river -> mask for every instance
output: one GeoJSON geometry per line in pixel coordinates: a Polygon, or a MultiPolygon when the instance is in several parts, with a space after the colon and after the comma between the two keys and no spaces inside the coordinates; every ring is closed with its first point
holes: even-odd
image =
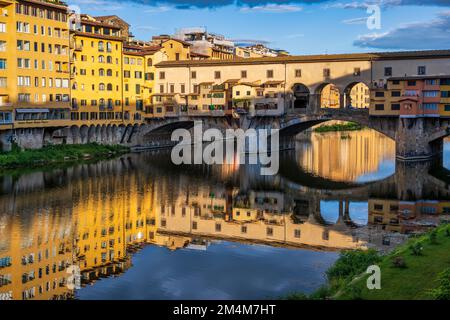
{"type": "MultiPolygon", "coordinates": [[[[170,162],[170,152],[164,150],[129,154],[113,159],[61,169],[34,170],[19,174],[0,176],[0,299],[272,299],[294,292],[312,292],[325,283],[325,272],[343,249],[372,248],[387,252],[406,239],[409,234],[423,231],[437,224],[441,216],[450,212],[447,170],[438,164],[396,164],[394,142],[372,130],[366,129],[360,131],[304,134],[296,140],[296,149],[281,154],[279,175],[261,177],[258,166],[237,164],[177,166],[170,162]]],[[[450,145],[446,142],[443,167],[450,167],[450,145]]]]}

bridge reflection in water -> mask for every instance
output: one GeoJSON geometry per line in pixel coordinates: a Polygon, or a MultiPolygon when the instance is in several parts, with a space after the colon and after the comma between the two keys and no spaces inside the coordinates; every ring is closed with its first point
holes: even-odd
{"type": "MultiPolygon", "coordinates": [[[[378,167],[376,163],[370,163],[370,167],[359,167],[347,177],[345,171],[338,167],[338,174],[321,176],[320,167],[313,167],[315,175],[298,165],[299,155],[293,152],[283,154],[281,161],[282,170],[278,176],[259,176],[259,167],[239,165],[174,167],[171,163],[166,152],[127,155],[117,159],[50,171],[29,173],[18,177],[5,175],[0,178],[0,292],[2,298],[25,299],[73,298],[76,293],[73,289],[71,273],[80,270],[82,286],[97,283],[98,279],[120,275],[131,267],[131,258],[146,245],[157,245],[173,250],[204,249],[220,240],[236,243],[295,249],[301,248],[317,252],[335,252],[342,249],[366,248],[391,249],[409,234],[426,229],[438,223],[443,214],[450,212],[450,192],[447,181],[440,181],[442,169],[430,163],[419,163],[412,165],[398,163],[395,171],[379,180],[371,182],[358,182],[358,177],[366,174],[378,167]]],[[[336,256],[323,256],[322,272],[336,256]]],[[[315,276],[321,279],[321,273],[316,271],[315,276]]]]}

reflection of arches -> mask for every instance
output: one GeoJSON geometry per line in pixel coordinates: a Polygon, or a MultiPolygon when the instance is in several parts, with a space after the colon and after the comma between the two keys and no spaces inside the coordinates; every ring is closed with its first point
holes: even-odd
{"type": "Polygon", "coordinates": [[[316,95],[318,98],[318,105],[322,108],[340,108],[340,92],[338,87],[331,83],[323,83],[316,88],[316,95]]]}
{"type": "Polygon", "coordinates": [[[369,87],[363,82],[353,82],[346,86],[343,92],[342,103],[344,104],[340,107],[345,107],[345,108],[349,107],[360,108],[368,108],[370,100],[370,94],[369,87]]]}
{"type": "Polygon", "coordinates": [[[293,93],[294,97],[294,108],[307,108],[309,104],[310,92],[310,91],[307,86],[301,83],[296,83],[292,88],[293,93]]]}

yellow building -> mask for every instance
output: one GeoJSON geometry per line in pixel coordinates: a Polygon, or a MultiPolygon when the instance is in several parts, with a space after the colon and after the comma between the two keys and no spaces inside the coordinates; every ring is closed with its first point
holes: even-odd
{"type": "Polygon", "coordinates": [[[350,105],[355,108],[369,108],[370,102],[370,97],[369,88],[363,83],[359,83],[355,85],[351,88],[350,95],[350,105]]]}
{"type": "Polygon", "coordinates": [[[335,86],[333,84],[329,84],[325,86],[324,87],[321,92],[321,107],[324,108],[340,108],[340,96],[339,89],[335,86]]]}
{"type": "Polygon", "coordinates": [[[14,120],[14,129],[31,128],[39,128],[50,126],[63,125],[69,117],[70,98],[69,77],[69,31],[67,25],[67,6],[58,0],[52,1],[31,1],[21,0],[11,1],[0,1],[0,125],[3,130],[5,124],[12,128],[11,124],[14,120]]]}
{"type": "Polygon", "coordinates": [[[94,17],[86,15],[81,15],[81,23],[73,33],[71,40],[72,50],[71,54],[72,62],[72,110],[71,114],[72,124],[86,124],[87,120],[91,124],[121,123],[124,118],[124,112],[122,82],[124,76],[122,67],[123,47],[123,40],[119,26],[97,21],[94,17]]]}
{"type": "Polygon", "coordinates": [[[153,44],[157,45],[162,47],[161,51],[167,55],[167,61],[191,60],[190,51],[190,46],[192,45],[187,42],[164,35],[159,35],[161,36],[156,36],[152,37],[153,44]]]}

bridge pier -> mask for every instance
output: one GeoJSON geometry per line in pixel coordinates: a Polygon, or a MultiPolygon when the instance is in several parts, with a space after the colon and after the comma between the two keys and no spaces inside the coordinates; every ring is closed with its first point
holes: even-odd
{"type": "Polygon", "coordinates": [[[435,157],[442,156],[443,150],[443,139],[438,139],[432,140],[433,133],[440,129],[440,124],[439,119],[422,117],[420,118],[400,118],[399,121],[395,137],[396,145],[396,156],[398,160],[408,161],[423,160],[435,157]]]}

